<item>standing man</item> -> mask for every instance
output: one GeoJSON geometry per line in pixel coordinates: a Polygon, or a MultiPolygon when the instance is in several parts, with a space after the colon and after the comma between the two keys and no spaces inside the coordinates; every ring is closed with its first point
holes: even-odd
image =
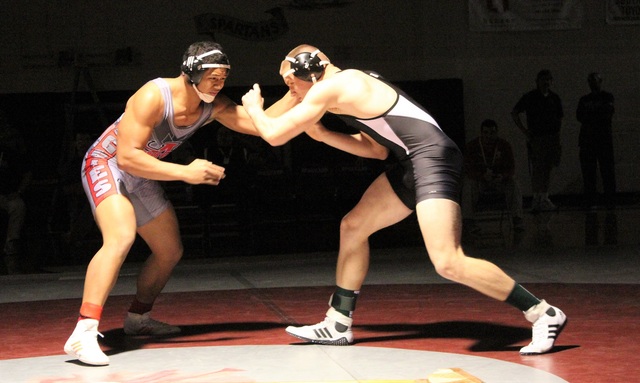
{"type": "Polygon", "coordinates": [[[172,78],[157,78],[145,84],[128,100],[124,113],[102,133],[85,154],[81,175],[84,189],[101,232],[103,243],[88,265],[82,301],[76,327],[64,346],[66,353],[89,365],[106,365],[110,360],[101,350],[97,341],[99,323],[105,303],[137,234],[145,241],[151,251],[138,276],[136,294],[124,321],[124,332],[129,335],[166,335],[180,332],[179,328],[149,317],[154,302],[169,279],[173,269],[184,254],[176,214],[158,181],[181,181],[191,184],[218,185],[225,176],[224,168],[203,159],[196,159],[185,165],[161,160],[178,147],[201,127],[214,120],[236,131],[256,134],[251,121],[242,107],[220,93],[230,72],[229,59],[219,44],[209,41],[190,44],[183,56],[180,75],[172,78]]]}
{"type": "Polygon", "coordinates": [[[16,274],[22,272],[21,265],[24,254],[22,250],[23,246],[21,239],[27,211],[27,207],[23,197],[25,192],[31,184],[33,174],[30,164],[31,163],[24,139],[19,130],[12,126],[5,117],[4,111],[0,110],[0,210],[6,211],[7,219],[6,237],[2,241],[3,245],[0,249],[3,254],[3,258],[8,274],[16,274]]]}
{"type": "Polygon", "coordinates": [[[615,203],[616,185],[612,131],[612,117],[614,113],[614,96],[610,93],[602,90],[602,77],[596,72],[589,74],[587,79],[591,92],[581,97],[577,106],[576,116],[581,125],[579,136],[579,155],[584,187],[585,206],[589,207],[597,204],[597,178],[596,173],[599,165],[604,195],[604,202],[607,207],[613,207],[615,203]]]}
{"type": "Polygon", "coordinates": [[[514,122],[526,137],[530,164],[531,182],[533,195],[532,206],[532,211],[548,211],[558,209],[549,198],[549,188],[552,169],[559,165],[561,156],[560,132],[563,116],[563,110],[560,97],[550,89],[554,81],[550,71],[545,69],[538,73],[536,79],[536,89],[530,91],[523,95],[512,110],[511,114],[514,122]],[[522,121],[520,117],[522,113],[526,114],[526,126],[522,121]]]}
{"type": "Polygon", "coordinates": [[[491,262],[466,256],[460,244],[461,220],[459,196],[463,159],[460,150],[425,109],[376,73],[350,69],[342,70],[332,64],[318,48],[308,45],[301,45],[291,51],[281,64],[280,73],[290,90],[274,107],[280,113],[278,117],[269,117],[263,110],[264,100],[257,84],[241,99],[261,136],[272,145],[281,145],[304,132],[319,141],[357,156],[384,159],[390,154],[398,160],[395,167],[377,177],[365,192],[358,204],[343,218],[340,227],[340,245],[337,263],[336,289],[330,300],[330,307],[324,320],[316,325],[299,327],[289,326],[286,330],[289,334],[310,342],[334,345],[346,345],[353,342],[352,315],[368,270],[370,253],[368,239],[373,233],[401,221],[415,210],[428,254],[438,273],[448,279],[468,286],[492,298],[506,302],[524,312],[527,319],[533,323],[533,341],[521,349],[521,354],[541,354],[551,349],[566,320],[564,312],[534,296],[491,262]],[[318,122],[327,111],[335,114],[359,130],[357,134],[350,135],[324,129],[318,122]]]}
{"type": "Polygon", "coordinates": [[[499,136],[497,123],[491,119],[485,119],[480,125],[480,135],[466,144],[464,155],[464,176],[462,199],[462,209],[465,225],[475,226],[474,220],[475,208],[482,193],[497,193],[504,194],[507,205],[510,211],[514,230],[520,232],[524,230],[522,218],[522,198],[518,182],[514,179],[515,171],[515,161],[511,144],[499,136]]]}

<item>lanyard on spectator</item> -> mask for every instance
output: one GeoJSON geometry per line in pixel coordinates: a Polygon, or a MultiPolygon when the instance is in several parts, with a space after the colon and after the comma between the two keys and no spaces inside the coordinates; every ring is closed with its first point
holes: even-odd
{"type": "Polygon", "coordinates": [[[491,165],[488,164],[486,158],[483,145],[482,138],[479,139],[480,143],[480,148],[483,159],[485,165],[489,167],[493,167],[495,162],[495,159],[497,155],[497,141],[494,147],[494,151],[492,159],[491,165]]]}

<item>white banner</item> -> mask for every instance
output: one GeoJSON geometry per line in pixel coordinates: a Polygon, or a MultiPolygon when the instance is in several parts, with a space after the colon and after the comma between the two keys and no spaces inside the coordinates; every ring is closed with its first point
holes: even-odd
{"type": "Polygon", "coordinates": [[[582,26],[584,11],[583,0],[469,0],[469,25],[471,31],[489,31],[493,32],[502,31],[551,30],[566,29],[578,29],[582,26]]]}
{"type": "Polygon", "coordinates": [[[640,24],[640,0],[607,0],[606,13],[606,21],[610,24],[640,24]]]}

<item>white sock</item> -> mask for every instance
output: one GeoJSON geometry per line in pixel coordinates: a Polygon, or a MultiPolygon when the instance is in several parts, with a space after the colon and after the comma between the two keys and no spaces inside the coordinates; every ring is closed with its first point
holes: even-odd
{"type": "Polygon", "coordinates": [[[536,322],[540,317],[544,315],[551,306],[543,299],[540,303],[532,307],[524,313],[527,320],[532,323],[536,322]]]}

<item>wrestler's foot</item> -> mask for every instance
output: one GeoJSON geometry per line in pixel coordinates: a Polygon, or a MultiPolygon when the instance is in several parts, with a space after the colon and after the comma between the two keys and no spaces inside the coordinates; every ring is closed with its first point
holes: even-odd
{"type": "Polygon", "coordinates": [[[552,349],[555,341],[567,323],[566,315],[558,308],[550,305],[543,300],[540,304],[531,308],[525,315],[533,324],[532,328],[533,334],[531,343],[520,350],[520,354],[525,355],[534,355],[546,353],[552,349]]]}
{"type": "Polygon", "coordinates": [[[64,351],[69,355],[78,359],[82,362],[91,365],[109,365],[109,357],[103,353],[97,341],[97,336],[104,336],[98,332],[98,320],[92,319],[83,319],[78,321],[77,326],[65,344],[64,351]]]}
{"type": "Polygon", "coordinates": [[[139,314],[128,312],[124,322],[124,332],[128,335],[171,335],[180,333],[182,331],[179,327],[170,325],[166,323],[151,318],[149,312],[143,314],[139,314]]]}
{"type": "Polygon", "coordinates": [[[327,345],[334,345],[345,346],[353,343],[354,337],[351,329],[352,319],[338,312],[331,307],[327,312],[325,319],[321,322],[315,325],[295,327],[296,326],[288,326],[285,331],[291,335],[300,339],[313,343],[327,345]]]}

